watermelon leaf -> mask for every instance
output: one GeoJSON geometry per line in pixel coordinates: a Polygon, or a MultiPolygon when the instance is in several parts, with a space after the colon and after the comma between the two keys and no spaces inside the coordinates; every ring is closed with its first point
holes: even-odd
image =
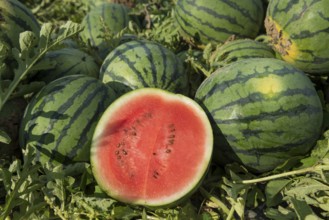
{"type": "Polygon", "coordinates": [[[290,220],[297,219],[296,213],[292,211],[281,206],[280,205],[278,209],[270,208],[266,209],[265,214],[269,219],[278,220],[290,220]]]}
{"type": "Polygon", "coordinates": [[[39,42],[32,32],[27,31],[20,34],[20,49],[14,47],[12,50],[13,55],[18,64],[18,68],[14,70],[15,74],[14,78],[7,89],[2,93],[0,93],[0,111],[4,104],[11,96],[16,89],[19,84],[32,72],[33,68],[40,59],[49,51],[60,45],[64,40],[72,37],[82,31],[82,27],[78,24],[69,21],[60,27],[58,32],[53,39],[52,37],[54,32],[56,28],[54,25],[47,23],[42,26],[40,33],[40,38],[39,42]]]}
{"type": "Polygon", "coordinates": [[[135,217],[139,217],[141,215],[135,210],[128,206],[117,206],[113,208],[112,212],[115,219],[121,219],[125,220],[132,219],[135,217]]]}
{"type": "Polygon", "coordinates": [[[281,203],[283,198],[281,194],[280,193],[287,184],[289,184],[291,180],[287,179],[284,179],[280,180],[275,180],[271,181],[266,184],[265,192],[266,196],[266,203],[267,207],[270,207],[275,206],[281,203]]]}
{"type": "Polygon", "coordinates": [[[0,129],[0,143],[10,144],[9,143],[11,142],[11,138],[10,137],[5,131],[0,129]]]}
{"type": "Polygon", "coordinates": [[[304,201],[296,199],[292,197],[291,200],[292,203],[296,213],[299,219],[318,219],[318,216],[316,216],[308,204],[304,201]]]}

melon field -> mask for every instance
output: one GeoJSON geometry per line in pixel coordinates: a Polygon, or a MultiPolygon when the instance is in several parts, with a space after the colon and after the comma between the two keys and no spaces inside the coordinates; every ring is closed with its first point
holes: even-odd
{"type": "Polygon", "coordinates": [[[145,220],[167,219],[178,220],[262,220],[329,219],[329,9],[329,0],[148,0],[0,0],[0,220],[56,219],[69,220],[81,219],[100,220],[104,219],[145,220]]]}

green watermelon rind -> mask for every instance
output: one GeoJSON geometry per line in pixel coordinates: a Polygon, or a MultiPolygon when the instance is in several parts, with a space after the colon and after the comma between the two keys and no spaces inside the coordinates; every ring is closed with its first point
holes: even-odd
{"type": "Polygon", "coordinates": [[[38,37],[40,29],[40,25],[36,18],[30,10],[24,4],[19,1],[15,0],[3,0],[0,2],[1,20],[0,25],[1,29],[0,34],[0,41],[9,49],[14,47],[19,49],[19,36],[21,32],[27,31],[31,31],[36,34],[36,37],[38,37]]]}
{"type": "Polygon", "coordinates": [[[36,149],[36,153],[35,160],[43,164],[47,163],[60,164],[69,164],[73,162],[89,162],[90,148],[91,141],[94,129],[98,120],[103,112],[116,97],[116,95],[112,89],[103,84],[98,80],[92,77],[81,75],[72,75],[57,79],[48,84],[35,95],[29,103],[24,113],[23,119],[21,122],[19,133],[19,140],[20,146],[24,149],[28,145],[36,149]]]}
{"type": "Polygon", "coordinates": [[[263,21],[263,8],[262,1],[258,0],[244,0],[246,1],[232,0],[225,1],[217,0],[202,0],[196,1],[182,0],[178,0],[174,8],[174,17],[182,35],[185,39],[189,40],[189,38],[195,39],[197,43],[206,44],[211,42],[218,43],[222,43],[234,36],[238,38],[253,38],[257,36],[263,21]]]}
{"type": "Polygon", "coordinates": [[[50,69],[40,71],[34,76],[32,80],[39,81],[43,81],[48,83],[62,77],[70,75],[76,75],[80,74],[93,77],[98,79],[99,71],[99,66],[94,58],[90,55],[83,51],[79,49],[67,47],[68,48],[64,48],[57,50],[49,51],[39,62],[39,63],[51,61],[49,62],[56,62],[55,66],[50,69]]]}
{"type": "Polygon", "coordinates": [[[305,155],[314,145],[320,135],[323,117],[322,105],[318,95],[312,83],[305,73],[286,62],[273,58],[252,58],[233,63],[217,70],[205,80],[197,90],[195,98],[207,113],[212,123],[215,138],[214,157],[217,162],[221,164],[236,162],[243,164],[254,172],[260,173],[270,171],[291,157],[305,155]],[[269,82],[273,79],[272,84],[269,82]]]}
{"type": "Polygon", "coordinates": [[[211,161],[213,148],[213,138],[211,125],[205,112],[194,100],[186,96],[180,94],[176,94],[157,88],[141,88],[129,92],[121,96],[113,102],[103,114],[96,127],[93,138],[92,147],[91,145],[90,161],[93,174],[100,188],[111,197],[120,201],[130,204],[145,206],[149,208],[170,207],[177,205],[186,200],[195,192],[202,182],[208,170],[211,161]],[[132,100],[136,97],[142,96],[144,94],[158,94],[171,100],[178,100],[185,103],[195,110],[196,114],[202,119],[206,132],[207,136],[205,147],[206,152],[203,165],[200,168],[198,173],[195,177],[194,180],[187,184],[184,190],[178,195],[167,196],[169,197],[163,200],[159,199],[158,201],[146,201],[142,199],[135,201],[128,201],[120,197],[120,193],[116,193],[114,189],[107,185],[97,171],[99,166],[98,159],[96,154],[97,150],[98,139],[102,134],[104,128],[108,122],[108,118],[112,117],[114,112],[123,107],[132,100]]]}
{"type": "Polygon", "coordinates": [[[147,40],[133,40],[122,44],[109,53],[104,60],[100,70],[100,74],[99,78],[105,83],[111,86],[117,84],[121,84],[124,89],[123,93],[130,90],[141,88],[150,87],[163,89],[171,92],[180,93],[185,95],[189,93],[188,75],[185,71],[183,61],[170,50],[161,44],[147,40]]]}
{"type": "Polygon", "coordinates": [[[105,2],[97,5],[90,10],[82,20],[81,24],[84,28],[80,35],[84,43],[89,43],[93,47],[98,48],[99,55],[102,59],[106,56],[109,51],[113,49],[109,43],[104,37],[104,34],[107,33],[115,35],[127,27],[130,19],[128,13],[129,9],[124,5],[120,4],[105,2]],[[104,27],[106,29],[104,32],[104,27]]]}
{"type": "Polygon", "coordinates": [[[290,63],[294,66],[312,75],[328,75],[329,71],[329,48],[328,44],[329,38],[328,32],[329,24],[329,18],[327,15],[329,8],[329,1],[282,1],[274,0],[269,2],[266,13],[265,24],[267,35],[270,37],[273,49],[279,53],[282,59],[290,63]]]}

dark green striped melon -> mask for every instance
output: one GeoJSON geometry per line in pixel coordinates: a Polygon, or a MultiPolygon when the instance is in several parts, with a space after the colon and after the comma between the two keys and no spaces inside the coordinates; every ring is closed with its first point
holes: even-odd
{"type": "Polygon", "coordinates": [[[188,94],[189,90],[187,74],[184,69],[183,62],[170,50],[158,43],[144,40],[134,40],[122,44],[109,53],[102,65],[100,71],[100,78],[103,82],[108,84],[112,87],[117,89],[120,94],[124,93],[133,89],[149,87],[159,88],[176,93],[188,94]]]}
{"type": "Polygon", "coordinates": [[[291,157],[304,155],[312,148],[320,134],[323,117],[321,102],[312,83],[305,73],[286,62],[272,58],[252,58],[233,63],[217,70],[201,84],[197,91],[195,98],[205,109],[211,119],[216,138],[215,156],[219,162],[224,163],[235,161],[243,164],[247,167],[256,172],[270,171],[291,157]]]}
{"type": "Polygon", "coordinates": [[[39,65],[43,62],[56,62],[55,66],[50,69],[39,71],[37,75],[32,79],[38,81],[43,81],[47,83],[64,76],[72,75],[81,74],[97,78],[99,74],[99,67],[95,59],[85,52],[78,49],[72,48],[63,48],[58,50],[48,52],[40,61],[39,65]]]}
{"type": "Polygon", "coordinates": [[[49,162],[67,164],[77,161],[89,161],[91,140],[97,123],[102,114],[108,106],[116,97],[112,89],[93,77],[78,75],[71,75],[55,80],[48,84],[38,93],[33,98],[26,109],[20,128],[19,136],[21,148],[25,148],[28,144],[36,149],[36,159],[42,163],[49,162]]]}
{"type": "Polygon", "coordinates": [[[174,16],[181,31],[182,35],[188,39],[191,38],[197,41],[197,43],[206,44],[210,42],[223,42],[232,37],[233,36],[240,38],[253,38],[257,36],[263,21],[263,6],[261,0],[225,0],[227,1],[219,0],[178,0],[174,8],[174,16]]]}
{"type": "Polygon", "coordinates": [[[270,36],[273,47],[282,57],[286,61],[298,68],[306,72],[316,75],[325,74],[329,74],[329,36],[328,32],[329,28],[329,17],[328,13],[329,9],[329,1],[324,0],[294,1],[290,1],[270,0],[265,21],[267,35],[270,36]]]}
{"type": "Polygon", "coordinates": [[[222,67],[234,62],[245,59],[254,58],[275,58],[275,53],[272,48],[268,45],[264,43],[255,40],[249,39],[236,39],[238,40],[229,41],[222,45],[218,46],[216,50],[211,57],[210,61],[213,68],[222,67]]]}
{"type": "Polygon", "coordinates": [[[81,23],[84,29],[80,34],[84,42],[89,42],[91,46],[97,48],[101,57],[104,58],[107,54],[111,47],[104,37],[106,33],[115,35],[128,26],[129,19],[128,12],[128,8],[122,4],[110,3],[104,3],[95,6],[90,10],[81,23]]]}
{"type": "Polygon", "coordinates": [[[28,31],[32,31],[37,37],[39,36],[40,26],[34,15],[32,13],[25,5],[20,2],[16,0],[0,0],[0,37],[1,59],[2,70],[0,75],[0,79],[8,79],[12,80],[14,74],[12,69],[14,69],[12,59],[11,48],[20,48],[19,41],[19,36],[21,32],[28,31]]]}
{"type": "Polygon", "coordinates": [[[39,35],[40,26],[35,17],[30,10],[25,5],[20,2],[16,0],[1,0],[0,3],[0,42],[10,49],[14,47],[19,48],[19,37],[20,33],[26,31],[30,31],[34,32],[38,37],[39,35]]]}

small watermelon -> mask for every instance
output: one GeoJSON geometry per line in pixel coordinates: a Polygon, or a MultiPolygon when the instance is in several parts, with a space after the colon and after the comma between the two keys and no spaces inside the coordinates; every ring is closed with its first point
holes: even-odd
{"type": "Polygon", "coordinates": [[[212,55],[210,58],[210,62],[213,68],[222,67],[234,62],[244,59],[255,58],[275,58],[275,54],[274,50],[270,46],[266,44],[255,40],[249,39],[236,39],[238,40],[229,41],[217,47],[216,51],[212,55]]]}
{"type": "Polygon", "coordinates": [[[178,0],[174,8],[174,16],[182,34],[187,39],[192,38],[196,43],[205,44],[212,42],[219,43],[224,42],[233,36],[240,38],[252,38],[256,37],[263,23],[263,6],[261,0],[224,0],[226,1],[218,0],[178,0]]]}
{"type": "Polygon", "coordinates": [[[64,48],[57,50],[48,52],[40,61],[40,63],[45,62],[54,62],[57,64],[50,69],[39,71],[33,80],[39,81],[43,81],[47,83],[64,76],[72,75],[81,74],[93,77],[98,78],[99,72],[99,65],[97,64],[95,59],[88,54],[78,49],[72,48],[64,48]]]}
{"type": "Polygon", "coordinates": [[[104,37],[106,33],[115,35],[128,26],[129,18],[128,12],[128,8],[122,4],[110,3],[104,3],[95,6],[90,10],[81,23],[84,29],[80,34],[81,37],[84,42],[89,42],[91,46],[97,48],[100,57],[103,59],[112,48],[111,47],[104,37]]]}
{"type": "Polygon", "coordinates": [[[34,15],[32,13],[25,5],[17,0],[0,0],[0,44],[1,56],[0,60],[3,67],[1,67],[2,70],[0,75],[0,79],[8,79],[12,80],[14,76],[14,70],[16,63],[13,59],[12,54],[12,48],[20,48],[19,41],[19,37],[21,32],[28,31],[32,31],[37,38],[39,36],[40,26],[34,15]]]}
{"type": "Polygon", "coordinates": [[[0,42],[2,43],[10,49],[14,47],[19,49],[19,37],[20,33],[26,31],[30,31],[34,32],[39,37],[40,26],[34,15],[32,13],[24,4],[17,0],[1,0],[0,3],[0,42]]]}
{"type": "Polygon", "coordinates": [[[290,63],[305,72],[315,75],[329,74],[329,36],[328,32],[329,26],[329,19],[328,15],[329,7],[329,1],[325,0],[295,1],[289,1],[271,0],[269,3],[266,14],[265,24],[267,34],[270,38],[273,48],[281,55],[282,59],[290,63]]]}
{"type": "Polygon", "coordinates": [[[162,45],[153,41],[141,40],[133,40],[122,44],[113,50],[105,59],[100,70],[100,79],[122,94],[133,89],[149,87],[153,87],[162,89],[177,93],[186,94],[189,92],[188,77],[184,69],[184,64],[173,52],[162,45]]]}
{"type": "Polygon", "coordinates": [[[20,128],[19,136],[21,148],[25,148],[28,144],[36,149],[36,159],[42,163],[51,162],[55,164],[68,164],[76,161],[85,162],[89,161],[91,139],[98,120],[111,102],[116,98],[115,94],[111,88],[106,86],[100,81],[92,77],[81,75],[72,75],[63,77],[49,83],[33,97],[26,108],[20,128]]]}
{"type": "Polygon", "coordinates": [[[305,73],[294,67],[290,64],[281,60],[272,58],[252,58],[235,62],[217,70],[201,84],[196,93],[196,99],[204,108],[212,122],[216,139],[215,154],[214,158],[222,164],[234,161],[241,163],[255,172],[268,172],[292,157],[305,155],[313,146],[320,135],[323,117],[322,106],[318,95],[312,83],[305,73]]]}
{"type": "Polygon", "coordinates": [[[144,88],[134,90],[120,97],[111,104],[102,116],[98,123],[94,133],[91,151],[91,162],[93,175],[101,188],[110,196],[122,202],[150,207],[170,206],[185,200],[196,190],[205,175],[211,160],[213,145],[213,137],[210,123],[205,112],[194,100],[182,95],[155,88],[144,88]]]}

